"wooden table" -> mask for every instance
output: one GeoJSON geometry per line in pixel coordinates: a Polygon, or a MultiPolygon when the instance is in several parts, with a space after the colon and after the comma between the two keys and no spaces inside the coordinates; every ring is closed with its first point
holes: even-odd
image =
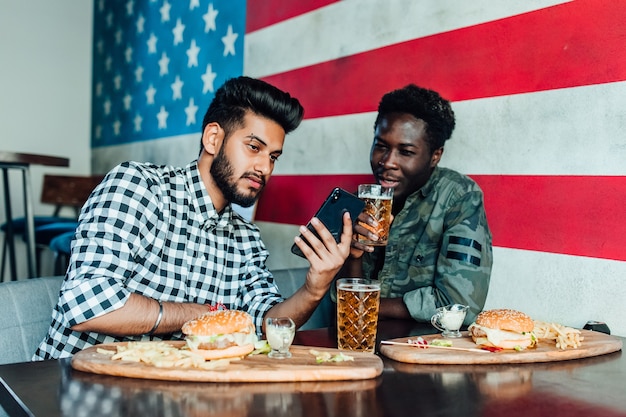
{"type": "Polygon", "coordinates": [[[28,278],[35,277],[36,271],[34,224],[34,216],[32,192],[32,188],[30,176],[30,165],[40,165],[62,167],[69,167],[69,159],[60,157],[51,156],[0,151],[0,169],[2,170],[6,221],[7,227],[5,235],[8,250],[11,280],[17,280],[17,268],[14,241],[14,234],[12,226],[13,214],[8,171],[11,169],[16,169],[22,171],[22,192],[24,201],[25,221],[25,234],[27,250],[28,278]]]}
{"type": "MultiPolygon", "coordinates": [[[[474,416],[489,417],[546,416],[555,417],[626,416],[626,398],[623,385],[626,378],[626,357],[618,352],[598,357],[560,362],[510,365],[459,365],[431,366],[407,364],[383,358],[385,368],[382,375],[375,379],[359,381],[302,383],[201,383],[142,380],[85,373],[73,370],[68,359],[7,365],[0,366],[0,404],[7,409],[10,416],[149,416],[284,416],[339,417],[392,416],[474,416]]],[[[409,321],[383,321],[379,339],[433,333],[432,326],[409,321]]],[[[295,343],[329,347],[337,346],[332,328],[298,332],[295,343]]]]}

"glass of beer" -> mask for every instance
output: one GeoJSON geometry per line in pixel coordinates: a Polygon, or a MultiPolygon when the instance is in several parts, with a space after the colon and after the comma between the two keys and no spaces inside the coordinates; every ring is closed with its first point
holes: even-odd
{"type": "Polygon", "coordinates": [[[380,295],[380,283],[374,280],[359,278],[342,278],[337,280],[337,334],[338,348],[344,350],[374,352],[376,340],[380,295]]]}
{"type": "Polygon", "coordinates": [[[367,245],[378,246],[384,246],[387,244],[391,219],[391,213],[393,193],[393,188],[389,188],[376,184],[362,184],[358,186],[358,197],[366,203],[364,211],[372,217],[379,225],[374,228],[371,226],[363,223],[359,223],[369,230],[378,235],[379,240],[371,240],[364,236],[359,234],[359,242],[367,245]]]}

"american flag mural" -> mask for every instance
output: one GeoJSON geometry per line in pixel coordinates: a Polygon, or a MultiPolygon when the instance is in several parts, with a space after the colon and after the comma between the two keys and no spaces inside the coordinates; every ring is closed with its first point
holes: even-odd
{"type": "MultiPolygon", "coordinates": [[[[253,215],[271,252],[269,263],[273,267],[303,265],[288,251],[299,224],[305,224],[334,185],[354,189],[357,183],[371,181],[369,154],[377,103],[385,92],[412,83],[437,90],[452,102],[458,125],[446,146],[441,165],[469,174],[482,187],[494,242],[494,265],[487,307],[518,308],[541,320],[551,320],[580,328],[589,320],[606,321],[614,334],[626,335],[626,312],[621,305],[626,296],[626,121],[626,23],[626,2],[598,0],[457,1],[371,0],[280,0],[216,1],[194,0],[168,3],[180,14],[171,14],[167,33],[157,43],[180,68],[185,99],[173,99],[174,70],[158,89],[178,108],[178,119],[170,118],[167,129],[158,129],[158,107],[128,113],[127,131],[111,136],[112,126],[102,128],[100,140],[94,125],[93,167],[98,172],[124,159],[150,160],[159,163],[184,164],[197,155],[200,125],[188,125],[184,109],[193,95],[198,123],[212,96],[198,79],[210,62],[215,73],[214,88],[237,71],[236,66],[219,72],[217,61],[232,59],[219,39],[228,34],[228,22],[216,23],[216,32],[205,33],[202,17],[211,7],[221,12],[235,2],[243,27],[233,23],[236,57],[243,60],[242,74],[264,79],[298,96],[305,108],[305,121],[286,139],[284,152],[253,215]],[[218,37],[209,54],[199,55],[197,68],[188,66],[188,56],[171,57],[178,17],[184,26],[184,50],[194,38],[201,49],[210,43],[202,34],[218,37]],[[145,128],[143,135],[132,131],[135,112],[141,115],[145,128]]],[[[161,9],[168,1],[135,1],[134,6],[161,9]]],[[[160,50],[155,56],[147,56],[153,71],[159,71],[160,50]]],[[[95,35],[94,55],[98,53],[98,39],[95,35]]],[[[158,20],[161,12],[153,11],[151,16],[158,20]]],[[[115,42],[114,30],[106,42],[115,42]]],[[[129,66],[131,79],[136,66],[129,66]]]]}
{"type": "Polygon", "coordinates": [[[245,28],[245,0],[233,0],[214,2],[199,1],[98,0],[94,8],[94,34],[92,132],[92,148],[103,147],[200,132],[204,113],[217,88],[227,79],[241,74],[243,65],[243,40],[245,28]]]}
{"type": "Polygon", "coordinates": [[[270,256],[288,260],[287,249],[296,230],[284,224],[305,224],[333,185],[353,186],[370,178],[369,155],[376,106],[384,92],[412,83],[434,89],[453,102],[458,125],[447,145],[441,164],[467,174],[477,181],[485,193],[486,209],[494,240],[494,267],[487,307],[519,308],[539,318],[581,327],[589,320],[606,321],[614,333],[626,335],[626,313],[621,305],[626,298],[626,98],[626,2],[593,0],[520,2],[481,0],[471,2],[392,0],[384,2],[350,0],[301,2],[248,0],[243,73],[274,83],[299,97],[306,108],[304,124],[287,139],[284,153],[255,213],[257,221],[269,222],[263,228],[286,243],[270,256]]]}

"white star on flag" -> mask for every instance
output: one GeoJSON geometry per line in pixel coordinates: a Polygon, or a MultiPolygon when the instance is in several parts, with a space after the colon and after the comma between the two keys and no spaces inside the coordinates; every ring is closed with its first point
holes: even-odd
{"type": "Polygon", "coordinates": [[[172,100],[182,99],[182,88],[184,84],[178,75],[176,77],[175,81],[171,86],[173,92],[172,96],[172,100]]]}
{"type": "Polygon", "coordinates": [[[200,49],[196,44],[196,43],[195,39],[192,39],[190,48],[188,49],[186,53],[188,57],[188,67],[197,67],[198,65],[198,55],[200,51],[200,49]]]}
{"type": "Polygon", "coordinates": [[[198,105],[197,107],[194,102],[193,98],[194,97],[190,98],[188,106],[185,108],[185,112],[187,117],[186,121],[186,125],[188,126],[196,123],[196,114],[198,109],[198,105]]]}
{"type": "Polygon", "coordinates": [[[146,93],[146,98],[147,104],[154,104],[155,102],[156,89],[151,84],[147,90],[146,93]]]}
{"type": "Polygon", "coordinates": [[[134,125],[134,128],[135,132],[140,132],[143,119],[140,114],[136,114],[136,115],[133,121],[134,125]]]}
{"type": "Polygon", "coordinates": [[[185,25],[182,24],[181,19],[177,19],[177,21],[176,25],[173,30],[174,38],[174,42],[173,40],[174,45],[178,45],[178,44],[183,42],[183,32],[185,29],[185,25]]]}
{"type": "Polygon", "coordinates": [[[140,64],[136,69],[135,72],[135,80],[137,83],[141,83],[143,79],[143,75],[144,69],[140,64]]]}
{"type": "Polygon", "coordinates": [[[120,45],[122,43],[123,31],[120,29],[115,32],[115,41],[117,45],[120,45]]]}
{"type": "Polygon", "coordinates": [[[165,52],[163,52],[160,60],[159,61],[159,66],[160,70],[159,71],[159,75],[164,75],[168,74],[168,67],[170,60],[165,52]]]}
{"type": "Polygon", "coordinates": [[[114,135],[118,136],[120,133],[121,123],[119,120],[115,120],[114,124],[113,122],[114,135]]]}
{"type": "Polygon", "coordinates": [[[144,19],[143,15],[139,15],[138,19],[136,23],[136,27],[137,31],[138,34],[142,34],[144,31],[145,17],[144,19]]]}
{"type": "Polygon", "coordinates": [[[207,64],[206,70],[205,72],[201,77],[201,78],[203,82],[203,94],[210,91],[210,92],[214,92],[214,81],[217,75],[217,74],[212,71],[212,69],[211,64],[207,64]]]}
{"type": "Polygon", "coordinates": [[[215,31],[216,29],[216,18],[219,12],[218,11],[213,9],[213,4],[211,3],[210,2],[207,13],[203,15],[203,19],[205,22],[205,30],[204,28],[205,33],[207,33],[211,30],[215,31]]]}
{"type": "Polygon", "coordinates": [[[228,25],[227,33],[222,39],[224,46],[224,51],[223,55],[226,56],[229,54],[235,55],[235,42],[239,34],[234,33],[231,25],[228,25]]]}
{"type": "Polygon", "coordinates": [[[161,22],[166,22],[170,20],[170,13],[171,5],[165,0],[163,5],[160,9],[161,18],[161,22]]]}
{"type": "Polygon", "coordinates": [[[121,88],[122,79],[120,75],[119,74],[115,76],[113,80],[114,84],[114,89],[116,90],[120,90],[121,88]]]}
{"type": "Polygon", "coordinates": [[[125,110],[129,110],[131,109],[132,97],[130,94],[126,94],[124,97],[123,104],[124,102],[124,108],[125,110]]]}
{"type": "Polygon", "coordinates": [[[148,46],[148,52],[151,53],[156,53],[157,51],[156,44],[158,39],[157,38],[154,34],[155,33],[151,33],[150,37],[147,42],[148,46]]]}
{"type": "Polygon", "coordinates": [[[125,51],[125,59],[127,63],[131,63],[132,61],[132,57],[133,51],[132,47],[128,46],[125,51]]]}
{"type": "Polygon", "coordinates": [[[166,129],[167,127],[167,119],[169,115],[170,114],[166,111],[164,106],[161,106],[159,113],[157,114],[158,124],[158,128],[161,129],[166,129]]]}

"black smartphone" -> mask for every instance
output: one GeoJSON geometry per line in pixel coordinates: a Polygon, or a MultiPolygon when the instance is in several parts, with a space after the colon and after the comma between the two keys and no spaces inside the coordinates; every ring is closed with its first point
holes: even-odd
{"type": "MultiPolygon", "coordinates": [[[[343,212],[349,212],[354,226],[358,216],[364,208],[365,203],[355,195],[338,187],[333,189],[315,215],[326,227],[334,237],[337,242],[339,242],[343,227],[343,212]]],[[[291,252],[301,257],[305,257],[299,247],[294,243],[291,248],[291,252]]],[[[306,227],[310,230],[319,238],[318,234],[310,223],[306,227]]],[[[303,240],[308,243],[301,234],[300,236],[303,240]]]]}

